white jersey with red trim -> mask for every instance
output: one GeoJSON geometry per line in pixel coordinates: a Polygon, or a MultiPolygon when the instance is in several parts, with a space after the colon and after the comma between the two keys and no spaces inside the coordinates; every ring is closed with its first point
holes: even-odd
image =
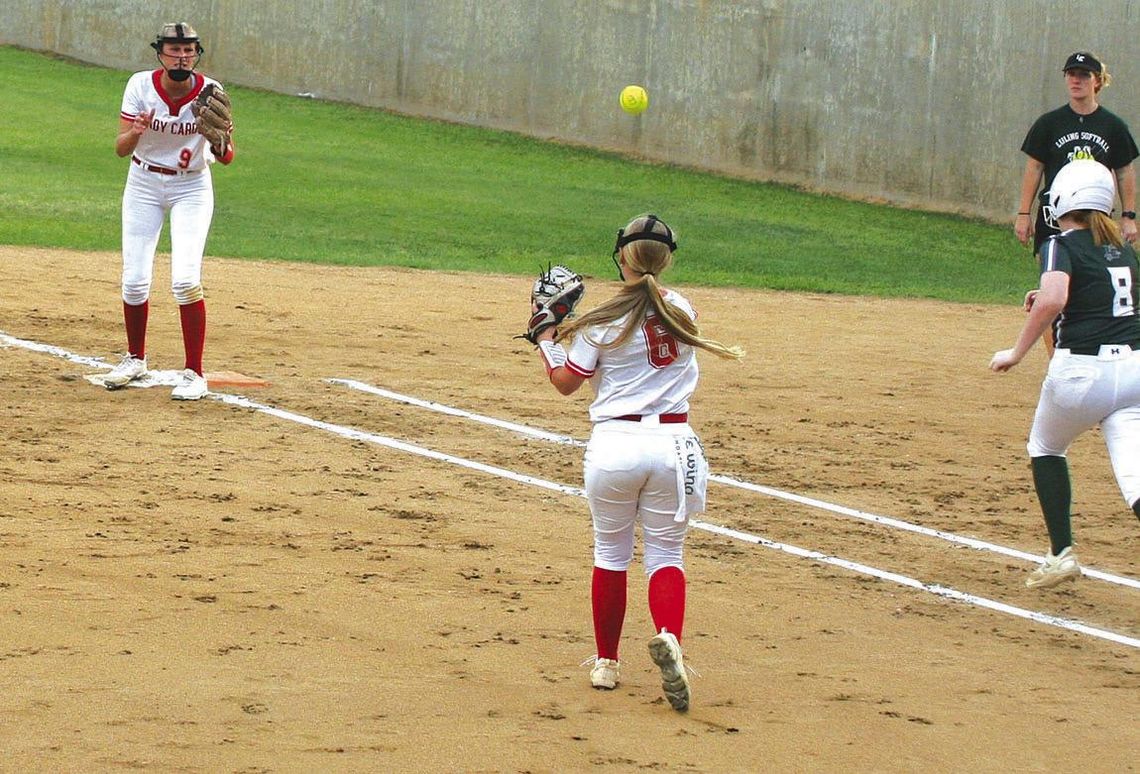
{"type": "MultiPolygon", "coordinates": [[[[597,395],[589,410],[591,422],[599,422],[627,415],[678,414],[689,412],[689,399],[697,386],[699,371],[694,348],[680,342],[651,313],[625,344],[613,349],[600,348],[591,342],[603,343],[615,340],[625,326],[626,316],[605,326],[596,326],[580,331],[568,349],[566,368],[590,381],[597,395]]],[[[694,319],[698,316],[687,299],[672,290],[664,290],[664,298],[694,319]]]]}
{"type": "Polygon", "coordinates": [[[204,137],[198,133],[197,121],[190,106],[206,84],[218,82],[197,72],[193,73],[194,86],[186,96],[175,100],[161,86],[162,69],[137,72],[129,79],[123,95],[121,118],[130,121],[153,110],[154,114],[149,130],[140,136],[134,155],[145,163],[181,171],[200,171],[215,160],[204,137]]]}

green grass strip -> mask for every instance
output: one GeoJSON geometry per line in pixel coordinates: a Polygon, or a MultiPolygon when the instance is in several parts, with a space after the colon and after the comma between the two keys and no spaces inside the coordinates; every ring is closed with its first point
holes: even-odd
{"type": "MultiPolygon", "coordinates": [[[[612,277],[610,254],[616,229],[637,213],[655,212],[678,231],[680,248],[670,280],[681,283],[986,302],[1015,301],[1037,279],[1034,265],[1007,228],[965,218],[882,206],[811,194],[791,187],[739,180],[486,129],[408,117],[379,110],[233,87],[238,158],[230,168],[215,167],[216,210],[207,250],[210,255],[349,265],[394,265],[432,269],[533,275],[539,265],[560,261],[589,276],[612,277]]],[[[128,162],[115,156],[113,148],[123,88],[130,73],[85,65],[11,47],[0,47],[0,243],[91,250],[119,250],[120,203],[128,162]]]]}

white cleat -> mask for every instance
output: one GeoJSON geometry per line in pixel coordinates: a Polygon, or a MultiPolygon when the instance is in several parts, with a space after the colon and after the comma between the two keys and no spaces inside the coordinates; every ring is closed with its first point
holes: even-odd
{"type": "Polygon", "coordinates": [[[137,358],[128,353],[122,359],[103,379],[104,386],[110,390],[119,389],[146,375],[147,371],[147,364],[145,358],[137,358]]]}
{"type": "Polygon", "coordinates": [[[590,677],[592,686],[597,689],[612,690],[620,683],[620,664],[618,660],[602,658],[597,658],[591,670],[590,677]]]}
{"type": "Polygon", "coordinates": [[[650,656],[661,671],[664,692],[671,706],[680,713],[688,710],[691,697],[690,687],[683,663],[681,648],[677,639],[673,634],[664,630],[649,641],[650,656]]]}
{"type": "Polygon", "coordinates": [[[180,381],[171,394],[171,398],[175,400],[198,400],[208,394],[208,385],[206,379],[191,369],[184,369],[179,376],[180,381]]]}
{"type": "Polygon", "coordinates": [[[1080,576],[1081,572],[1077,557],[1070,545],[1054,557],[1050,551],[1046,556],[1043,564],[1032,572],[1026,579],[1025,584],[1028,588],[1048,588],[1066,581],[1074,581],[1080,576]]]}

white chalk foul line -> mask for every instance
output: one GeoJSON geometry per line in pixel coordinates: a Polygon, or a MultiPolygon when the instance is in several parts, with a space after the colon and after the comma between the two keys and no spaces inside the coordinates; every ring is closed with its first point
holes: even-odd
{"type": "MultiPolygon", "coordinates": [[[[746,533],[697,520],[690,520],[691,527],[781,551],[798,557],[823,563],[931,593],[941,597],[1000,612],[1044,624],[1069,630],[1135,648],[1140,648],[1140,639],[1090,626],[1082,622],[1024,609],[936,584],[928,584],[909,577],[746,533]]],[[[239,396],[212,393],[208,396],[228,404],[250,409],[282,419],[329,432],[348,439],[365,442],[448,463],[515,481],[582,498],[586,496],[582,489],[458,457],[369,432],[334,424],[261,404],[239,396]]]]}
{"type": "Polygon", "coordinates": [[[470,420],[507,430],[531,437],[559,444],[584,447],[586,442],[571,437],[542,430],[533,427],[499,419],[485,415],[477,414],[436,402],[424,400],[394,392],[358,381],[349,379],[329,378],[325,382],[347,386],[353,389],[406,404],[428,409],[447,415],[470,420]]]}
{"type": "Polygon", "coordinates": [[[210,392],[207,397],[227,404],[252,409],[282,419],[325,431],[348,439],[365,442],[448,463],[515,481],[578,497],[585,497],[585,492],[580,488],[553,482],[490,465],[450,455],[388,437],[315,419],[288,411],[261,404],[241,396],[210,392]]]}
{"type": "Polygon", "coordinates": [[[109,364],[101,358],[77,355],[59,347],[14,337],[0,330],[0,345],[23,348],[32,351],[51,355],[71,362],[96,368],[110,368],[109,364]]]}
{"type": "Polygon", "coordinates": [[[1078,621],[1020,608],[937,584],[928,584],[906,576],[812,551],[774,542],[758,536],[706,523],[692,522],[693,526],[742,541],[755,543],[803,558],[842,568],[934,594],[938,596],[1048,625],[1066,629],[1140,649],[1140,639],[1087,625],[1078,621]]]}
{"type": "MultiPolygon", "coordinates": [[[[1040,556],[1002,545],[927,527],[890,517],[874,514],[718,474],[710,474],[709,480],[721,484],[747,490],[768,496],[921,535],[1038,564],[1042,561],[1040,556]]],[[[329,378],[327,382],[346,386],[356,390],[449,415],[509,430],[523,435],[564,445],[585,446],[584,441],[521,424],[510,422],[398,393],[350,379],[329,378]]],[[[1083,567],[1081,572],[1088,577],[1140,590],[1140,580],[1083,567]]]]}
{"type": "MultiPolygon", "coordinates": [[[[1087,625],[1082,622],[1027,610],[939,585],[925,583],[909,577],[746,533],[691,519],[690,527],[775,549],[798,557],[820,562],[934,594],[946,598],[1023,618],[1040,623],[1062,628],[1140,649],[1140,639],[1087,625]]],[[[228,404],[255,410],[272,416],[329,432],[348,439],[370,443],[558,492],[584,498],[586,493],[581,489],[458,457],[369,432],[334,424],[261,404],[239,396],[211,393],[210,397],[228,404]]]]}
{"type": "MultiPolygon", "coordinates": [[[[1082,622],[1024,609],[935,584],[927,584],[912,578],[789,545],[693,519],[692,527],[777,550],[802,558],[831,565],[958,601],[1135,648],[1140,649],[1140,639],[1090,626],[1082,622]]],[[[240,396],[210,392],[207,397],[226,404],[248,409],[317,429],[326,431],[347,439],[369,443],[490,474],[557,492],[584,498],[586,493],[580,488],[557,483],[457,457],[384,436],[315,419],[296,413],[264,405],[240,396]]],[[[61,348],[37,345],[26,348],[63,358],[73,362],[107,367],[102,360],[74,355],[61,348]]],[[[14,338],[0,331],[0,344],[23,346],[24,340],[14,338]]]]}

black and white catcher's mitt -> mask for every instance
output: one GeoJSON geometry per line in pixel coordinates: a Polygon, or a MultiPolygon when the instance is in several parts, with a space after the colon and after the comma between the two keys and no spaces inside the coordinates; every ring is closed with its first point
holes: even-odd
{"type": "Polygon", "coordinates": [[[531,293],[532,311],[527,330],[522,336],[537,346],[539,334],[551,327],[556,327],[567,317],[572,314],[574,309],[584,294],[584,282],[581,276],[562,265],[548,267],[534,282],[531,293]]]}

